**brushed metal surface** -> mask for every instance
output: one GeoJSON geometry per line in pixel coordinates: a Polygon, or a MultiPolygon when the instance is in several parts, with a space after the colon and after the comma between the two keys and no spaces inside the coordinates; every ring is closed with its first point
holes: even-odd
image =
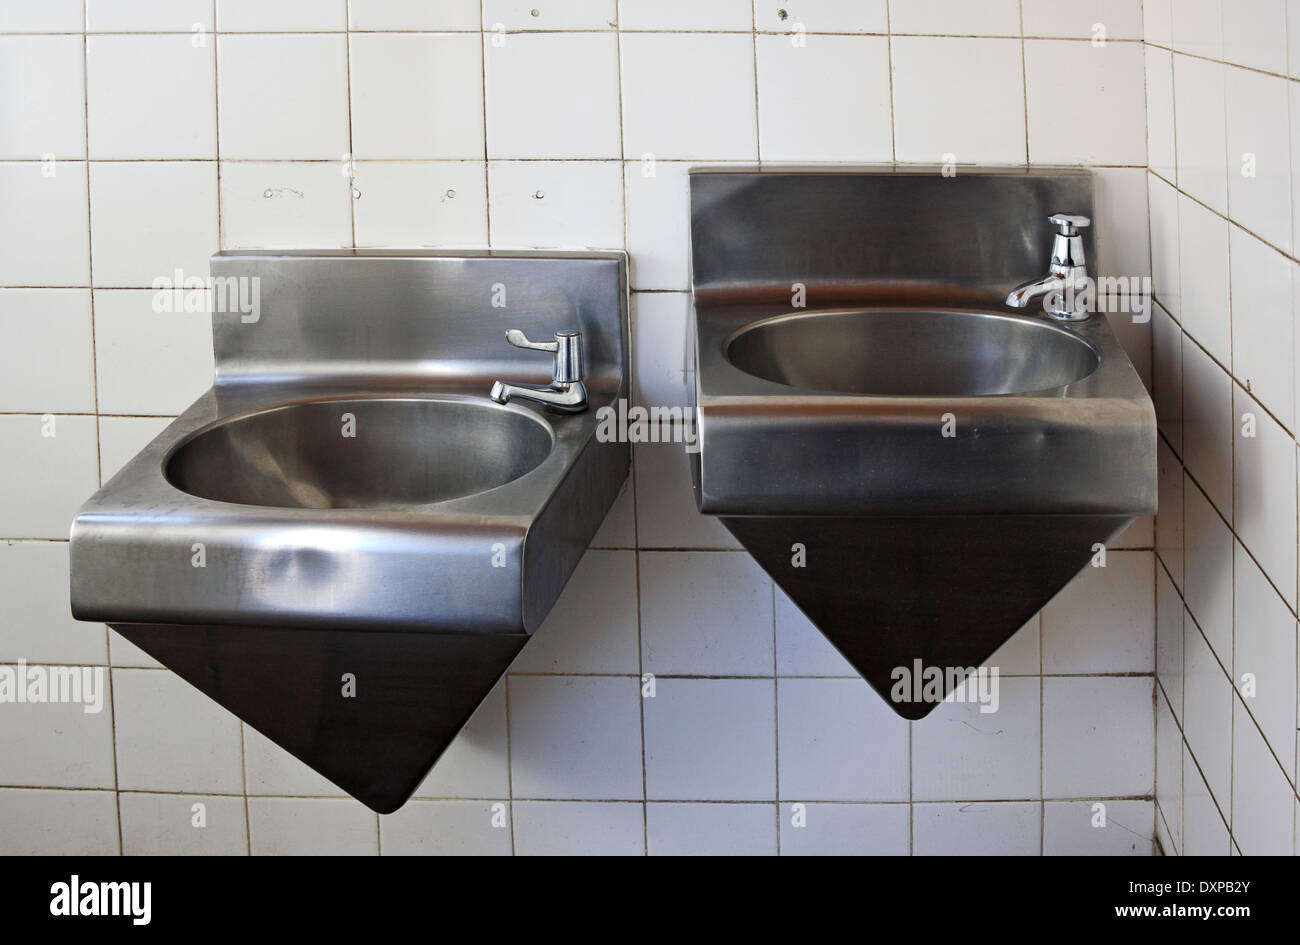
{"type": "MultiPolygon", "coordinates": [[[[1094,217],[1091,175],[1077,169],[960,169],[955,176],[917,169],[728,168],[692,170],[690,184],[698,451],[690,458],[699,509],[716,516],[900,715],[920,719],[934,704],[899,704],[891,696],[891,674],[900,666],[972,667],[988,657],[1135,517],[1156,511],[1156,420],[1150,398],[1103,315],[1071,323],[1005,304],[1010,290],[1048,271],[1056,229],[1054,213],[1094,217]]],[[[1091,229],[1071,234],[1086,255],[1093,252],[1091,229]]]]}
{"type": "Polygon", "coordinates": [[[371,808],[388,813],[405,801],[550,610],[627,477],[629,446],[596,440],[597,410],[561,415],[528,403],[496,404],[486,396],[498,376],[545,382],[549,364],[502,341],[507,328],[542,337],[581,331],[591,406],[611,405],[628,392],[627,261],[623,253],[302,252],[220,253],[211,262],[216,279],[257,280],[258,310],[220,309],[212,314],[216,371],[213,386],[87,501],[71,529],[71,607],[78,619],[105,622],[371,808]]]}

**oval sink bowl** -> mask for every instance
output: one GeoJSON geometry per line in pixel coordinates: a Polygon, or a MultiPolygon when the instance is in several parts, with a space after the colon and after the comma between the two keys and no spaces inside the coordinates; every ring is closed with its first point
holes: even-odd
{"type": "Polygon", "coordinates": [[[306,509],[379,508],[432,503],[493,489],[520,477],[541,463],[550,454],[554,440],[548,425],[532,414],[468,400],[438,399],[373,399],[306,402],[291,404],[233,418],[199,433],[180,445],[165,462],[164,475],[174,487],[197,497],[245,505],[306,509]]]}
{"type": "Polygon", "coordinates": [[[1088,376],[1098,367],[1101,358],[1091,343],[1049,323],[979,311],[869,310],[804,312],[761,320],[739,330],[726,342],[725,356],[736,368],[761,379],[806,390],[880,396],[974,396],[1022,393],[1062,387],[1088,376]]]}

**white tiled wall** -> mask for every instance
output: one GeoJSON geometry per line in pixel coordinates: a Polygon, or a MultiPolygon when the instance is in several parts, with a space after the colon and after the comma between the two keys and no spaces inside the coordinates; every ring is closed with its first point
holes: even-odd
{"type": "MultiPolygon", "coordinates": [[[[1189,81],[1209,96],[1245,95],[1262,81],[1282,105],[1264,121],[1271,146],[1286,123],[1287,79],[1181,54],[1171,67],[1168,10],[1148,20],[1146,48],[1139,0],[789,0],[584,0],[172,0],[0,1],[0,430],[0,660],[111,666],[112,704],[101,716],[0,705],[0,847],[6,852],[771,853],[1149,853],[1158,752],[1169,847],[1226,846],[1235,768],[1278,753],[1290,766],[1234,795],[1244,819],[1271,817],[1294,781],[1294,707],[1269,678],[1250,714],[1229,715],[1231,650],[1213,651],[1189,615],[1186,648],[1167,604],[1195,588],[1232,643],[1233,600],[1191,574],[1233,573],[1234,539],[1223,520],[1236,507],[1241,530],[1237,581],[1283,592],[1236,623],[1238,657],[1281,679],[1296,656],[1263,628],[1290,621],[1295,602],[1294,515],[1294,473],[1275,475],[1273,454],[1294,455],[1290,347],[1259,337],[1291,317],[1256,305],[1229,329],[1213,305],[1254,297],[1233,278],[1243,264],[1276,281],[1279,253],[1227,250],[1278,230],[1277,201],[1250,188],[1290,186],[1263,153],[1259,182],[1244,190],[1224,179],[1226,136],[1252,134],[1197,104],[1175,123],[1174,100],[1189,81]],[[1156,568],[1151,522],[1142,523],[1003,648],[1001,711],[990,717],[953,702],[916,725],[895,717],[715,521],[694,513],[685,456],[674,446],[638,446],[634,475],[549,620],[406,808],[377,818],[116,636],[68,619],[66,528],[75,507],[209,383],[213,364],[203,316],[153,314],[145,288],[177,267],[199,276],[217,247],[459,246],[627,248],[631,255],[635,397],[644,402],[684,403],[688,387],[686,169],[693,164],[766,161],[963,163],[1084,163],[1098,167],[1099,263],[1110,274],[1147,275],[1148,163],[1155,262],[1163,302],[1154,334],[1188,349],[1182,360],[1156,359],[1157,380],[1201,373],[1221,381],[1187,397],[1187,423],[1164,396],[1164,471],[1188,458],[1187,575],[1162,518],[1162,567],[1156,568]],[[1232,352],[1264,404],[1261,439],[1230,449],[1232,352]],[[1173,685],[1223,703],[1188,727],[1187,796],[1180,788],[1182,701],[1165,698],[1173,685]],[[1254,214],[1246,232],[1220,215],[1240,202],[1254,214]],[[1150,74],[1151,156],[1148,162],[1143,72],[1150,74]],[[1164,677],[1158,718],[1151,709],[1156,663],[1164,677]],[[1170,316],[1206,327],[1200,346],[1170,316]],[[1233,471],[1256,470],[1235,502],[1233,471]],[[642,697],[640,675],[657,674],[654,698],[642,697]],[[1291,506],[1256,503],[1289,488],[1291,506]],[[1107,829],[1094,828],[1097,800],[1107,804],[1107,829]],[[57,436],[41,436],[44,414],[55,414],[57,436]],[[1219,504],[1193,515],[1204,488],[1219,504]]],[[[1116,322],[1141,372],[1149,375],[1150,327],[1116,322]]],[[[1244,823],[1233,834],[1248,853],[1262,830],[1244,823]]],[[[1231,47],[1249,56],[1255,33],[1243,28],[1231,47]]]]}
{"type": "Polygon", "coordinates": [[[1293,186],[1300,164],[1300,5],[1292,0],[1147,0],[1145,21],[1151,234],[1155,294],[1153,372],[1161,435],[1160,511],[1157,520],[1157,830],[1166,851],[1190,854],[1290,854],[1295,852],[1297,732],[1297,446],[1295,297],[1300,275],[1294,238],[1300,187],[1293,186]]]}

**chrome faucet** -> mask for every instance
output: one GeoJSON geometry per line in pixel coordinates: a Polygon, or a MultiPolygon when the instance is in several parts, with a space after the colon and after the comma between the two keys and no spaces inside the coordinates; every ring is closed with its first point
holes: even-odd
{"type": "Polygon", "coordinates": [[[1081,229],[1090,225],[1091,221],[1087,216],[1057,212],[1048,219],[1059,228],[1054,238],[1050,267],[1048,274],[1018,286],[1007,296],[1006,305],[1024,309],[1034,297],[1045,296],[1044,307],[1051,316],[1060,320],[1079,321],[1089,317],[1088,305],[1090,284],[1086,267],[1081,229]]]}
{"type": "Polygon", "coordinates": [[[505,332],[507,341],[516,347],[554,353],[553,384],[548,387],[498,382],[493,383],[489,396],[495,402],[504,404],[515,398],[537,402],[561,413],[578,413],[587,409],[588,399],[587,392],[582,380],[585,373],[584,351],[581,333],[574,330],[556,331],[554,342],[532,342],[520,330],[512,329],[505,332]]]}

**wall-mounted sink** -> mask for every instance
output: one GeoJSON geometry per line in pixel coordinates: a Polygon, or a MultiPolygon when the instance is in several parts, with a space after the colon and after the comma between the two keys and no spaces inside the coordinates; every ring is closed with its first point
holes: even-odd
{"type": "Polygon", "coordinates": [[[698,448],[692,467],[701,511],[716,515],[900,715],[920,719],[936,702],[900,699],[894,685],[899,668],[950,671],[978,667],[1136,517],[1155,511],[1155,413],[1143,385],[1104,317],[1057,318],[1038,307],[1007,307],[1008,290],[1049,269],[1055,211],[1070,212],[1072,249],[1081,261],[1092,240],[1078,228],[1093,209],[1091,176],[1082,170],[962,171],[955,177],[912,170],[842,171],[725,169],[692,171],[691,186],[698,448]]]}
{"type": "Polygon", "coordinates": [[[353,795],[381,812],[403,803],[550,610],[627,476],[629,447],[596,439],[597,411],[627,392],[627,295],[624,254],[361,252],[220,253],[212,259],[213,295],[260,299],[260,310],[214,312],[215,385],[84,504],[71,529],[71,597],[74,616],[106,623],[353,795]],[[586,403],[562,413],[522,398],[501,405],[488,397],[496,380],[545,381],[548,363],[504,340],[512,329],[537,337],[572,332],[586,403]]]}

